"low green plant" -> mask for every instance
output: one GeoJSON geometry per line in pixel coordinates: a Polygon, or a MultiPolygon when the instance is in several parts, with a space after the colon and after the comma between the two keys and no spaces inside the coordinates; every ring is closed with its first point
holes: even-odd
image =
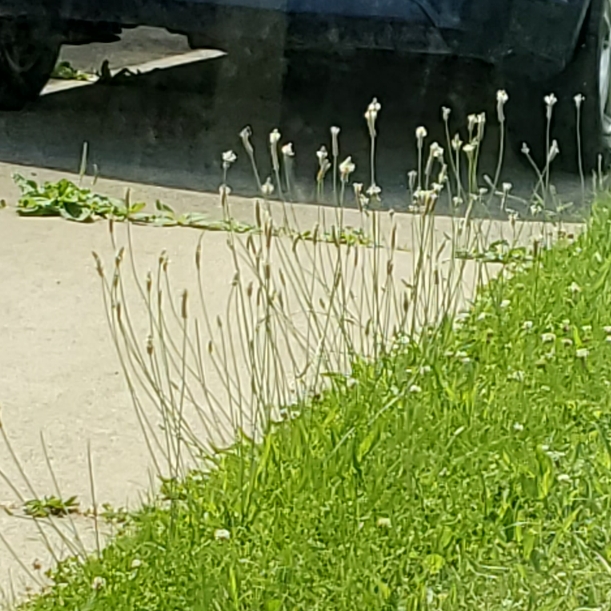
{"type": "Polygon", "coordinates": [[[72,496],[64,500],[55,496],[46,496],[40,499],[35,499],[27,500],[24,504],[24,513],[30,517],[37,518],[62,517],[79,512],[79,503],[76,496],[72,496]]]}
{"type": "Polygon", "coordinates": [[[69,61],[64,60],[57,63],[51,75],[51,79],[65,80],[86,81],[90,81],[94,79],[94,75],[85,72],[74,68],[69,61]]]}

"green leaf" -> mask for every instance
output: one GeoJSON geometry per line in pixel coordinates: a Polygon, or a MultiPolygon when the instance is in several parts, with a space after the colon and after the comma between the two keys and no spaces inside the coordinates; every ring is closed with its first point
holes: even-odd
{"type": "Polygon", "coordinates": [[[130,216],[139,212],[145,208],[147,203],[143,202],[137,202],[135,203],[130,205],[129,210],[129,212],[130,216]]]}
{"type": "Polygon", "coordinates": [[[157,200],[155,204],[155,206],[158,211],[167,213],[173,215],[175,214],[174,210],[169,206],[163,203],[159,200],[157,200]]]}

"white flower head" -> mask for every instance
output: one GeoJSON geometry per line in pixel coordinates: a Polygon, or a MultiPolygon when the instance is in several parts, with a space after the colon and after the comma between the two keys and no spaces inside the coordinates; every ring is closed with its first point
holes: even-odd
{"type": "Polygon", "coordinates": [[[219,541],[222,541],[229,540],[231,536],[229,531],[226,529],[216,529],[214,533],[214,538],[219,541]]]}
{"type": "Polygon", "coordinates": [[[443,158],[444,150],[437,142],[433,142],[430,147],[430,154],[432,158],[437,159],[441,159],[443,158]]]}
{"type": "Polygon", "coordinates": [[[442,107],[442,115],[443,121],[448,121],[451,113],[451,109],[447,107],[442,107]]]}
{"type": "Polygon", "coordinates": [[[388,529],[391,528],[391,522],[390,518],[384,517],[379,517],[377,521],[377,526],[380,528],[384,528],[388,529]]]}
{"type": "Polygon", "coordinates": [[[574,294],[581,292],[581,288],[576,282],[572,282],[570,286],[569,287],[569,291],[574,294]]]}
{"type": "Polygon", "coordinates": [[[411,393],[417,394],[418,393],[422,392],[422,388],[419,386],[414,384],[410,386],[409,391],[411,393]]]}
{"type": "Polygon", "coordinates": [[[589,350],[586,348],[581,348],[577,350],[576,351],[576,357],[580,359],[586,359],[589,355],[589,350]]]}
{"type": "Polygon", "coordinates": [[[578,94],[574,96],[574,102],[577,109],[581,109],[580,108],[582,104],[585,100],[585,96],[582,95],[582,94],[578,94]]]}
{"type": "Polygon", "coordinates": [[[549,162],[551,162],[558,155],[560,151],[559,146],[557,140],[554,139],[551,144],[550,149],[548,154],[549,162]]]}
{"type": "Polygon", "coordinates": [[[557,103],[557,99],[555,95],[551,92],[550,94],[544,97],[544,101],[547,107],[552,107],[557,103]]]}
{"type": "Polygon", "coordinates": [[[531,330],[533,327],[533,321],[527,320],[526,322],[525,320],[522,326],[523,330],[531,330]]]}
{"type": "Polygon", "coordinates": [[[328,152],[325,146],[323,145],[316,153],[319,163],[321,167],[328,158],[328,152]]]}
{"type": "Polygon", "coordinates": [[[282,145],[281,151],[284,157],[294,157],[295,155],[292,143],[288,143],[283,146],[282,145]]]}
{"type": "Polygon", "coordinates": [[[513,187],[512,183],[508,182],[504,182],[502,185],[502,189],[504,194],[507,195],[511,191],[513,187]]]}
{"type": "Polygon", "coordinates": [[[428,133],[425,127],[423,126],[418,126],[416,130],[416,137],[419,143],[422,143],[425,138],[426,138],[428,133]]]}
{"type": "Polygon", "coordinates": [[[281,137],[281,135],[278,129],[274,129],[270,134],[269,139],[270,145],[274,146],[275,145],[280,141],[281,137]]]}
{"type": "Polygon", "coordinates": [[[232,150],[228,150],[222,154],[222,158],[223,164],[225,164],[228,166],[234,163],[237,159],[237,155],[232,150]]]}
{"type": "Polygon", "coordinates": [[[543,343],[551,343],[555,341],[557,336],[553,333],[549,332],[542,334],[541,339],[543,343]]]}
{"type": "Polygon", "coordinates": [[[504,107],[507,102],[509,98],[508,93],[504,90],[498,90],[496,95],[497,103],[497,116],[500,123],[503,123],[505,120],[504,107]]]}
{"type": "Polygon", "coordinates": [[[264,184],[263,184],[261,188],[264,196],[268,197],[272,195],[274,192],[274,186],[272,182],[270,177],[268,177],[264,184]]]}
{"type": "Polygon", "coordinates": [[[509,99],[509,97],[506,91],[501,89],[497,91],[496,96],[497,104],[499,104],[503,105],[507,103],[509,99]]]}
{"type": "Polygon", "coordinates": [[[370,197],[378,197],[381,193],[381,189],[378,185],[374,184],[372,184],[367,190],[366,194],[370,197]]]}
{"type": "Polygon", "coordinates": [[[96,576],[93,580],[91,586],[93,590],[101,590],[106,585],[106,581],[103,577],[99,576],[96,576]]]}
{"type": "Polygon", "coordinates": [[[500,306],[501,309],[504,309],[510,306],[511,302],[509,302],[511,301],[506,299],[501,301],[500,306]]]}
{"type": "Polygon", "coordinates": [[[609,326],[605,326],[603,329],[605,333],[611,335],[611,325],[607,325],[609,326]]]}
{"type": "Polygon", "coordinates": [[[340,163],[339,167],[339,171],[342,179],[347,180],[351,174],[355,171],[356,167],[352,160],[351,156],[348,156],[344,161],[340,163]]]}
{"type": "Polygon", "coordinates": [[[520,423],[516,422],[513,426],[513,429],[518,432],[522,432],[524,430],[524,426],[520,423]]]}

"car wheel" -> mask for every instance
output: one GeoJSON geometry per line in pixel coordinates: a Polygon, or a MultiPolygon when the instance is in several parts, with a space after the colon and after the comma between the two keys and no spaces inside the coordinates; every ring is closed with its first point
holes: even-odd
{"type": "Polygon", "coordinates": [[[539,83],[532,80],[510,80],[508,84],[510,103],[508,110],[508,132],[513,147],[522,158],[526,158],[522,151],[524,142],[528,147],[531,156],[540,167],[544,166],[548,157],[547,145],[556,139],[559,151],[551,166],[565,171],[590,173],[598,168],[601,159],[604,167],[608,164],[611,147],[611,0],[593,0],[573,59],[562,73],[550,81],[539,83]],[[553,93],[557,100],[553,106],[549,143],[547,136],[548,126],[545,97],[553,93]],[[578,112],[576,100],[577,95],[584,96],[578,112]]]}
{"type": "Polygon", "coordinates": [[[25,20],[3,19],[0,23],[0,110],[20,110],[27,104],[37,98],[51,75],[56,64],[61,44],[61,40],[46,28],[25,20]]]}

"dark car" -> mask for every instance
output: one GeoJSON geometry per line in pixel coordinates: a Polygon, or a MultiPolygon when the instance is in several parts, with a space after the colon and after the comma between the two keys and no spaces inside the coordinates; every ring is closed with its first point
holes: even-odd
{"type": "Polygon", "coordinates": [[[360,49],[381,49],[396,53],[423,53],[448,54],[481,59],[498,67],[508,89],[515,119],[509,127],[513,141],[519,146],[524,138],[540,158],[546,138],[545,94],[554,93],[558,101],[554,107],[553,136],[560,144],[559,164],[575,170],[581,157],[585,170],[594,169],[601,154],[605,156],[610,147],[611,131],[610,85],[611,79],[611,0],[0,0],[0,108],[19,109],[39,95],[54,67],[61,44],[117,40],[123,28],[149,24],[187,35],[193,47],[215,46],[244,57],[256,50],[263,51],[268,40],[281,38],[285,48],[330,52],[360,49]],[[585,101],[579,108],[574,96],[583,94],[585,101]]]}

